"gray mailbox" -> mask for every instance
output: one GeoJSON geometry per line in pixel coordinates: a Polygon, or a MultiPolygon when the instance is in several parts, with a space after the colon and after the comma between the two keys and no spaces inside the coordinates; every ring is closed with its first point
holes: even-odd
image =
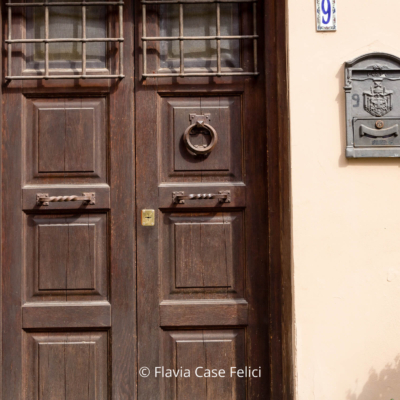
{"type": "Polygon", "coordinates": [[[371,53],[358,58],[345,64],[346,119],[347,127],[347,136],[346,157],[351,158],[378,157],[400,157],[400,58],[384,53],[371,53]]]}

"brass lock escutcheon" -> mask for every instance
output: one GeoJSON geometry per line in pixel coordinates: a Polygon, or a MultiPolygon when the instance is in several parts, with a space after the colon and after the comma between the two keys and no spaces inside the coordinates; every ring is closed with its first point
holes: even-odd
{"type": "Polygon", "coordinates": [[[141,222],[142,226],[154,226],[155,224],[155,210],[151,209],[142,209],[141,216],[141,222]]]}
{"type": "Polygon", "coordinates": [[[211,117],[209,113],[203,115],[191,114],[190,113],[189,117],[191,124],[185,131],[183,135],[183,140],[188,151],[193,155],[207,155],[213,150],[216,145],[218,141],[218,135],[215,129],[210,125],[211,117]],[[190,136],[192,133],[194,128],[203,128],[207,130],[211,137],[211,142],[207,145],[194,145],[191,141],[190,136]]]}

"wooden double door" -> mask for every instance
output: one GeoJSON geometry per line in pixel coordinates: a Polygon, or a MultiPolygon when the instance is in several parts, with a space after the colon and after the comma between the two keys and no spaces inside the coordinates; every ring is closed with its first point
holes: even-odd
{"type": "MultiPolygon", "coordinates": [[[[271,382],[271,260],[268,182],[276,165],[268,166],[266,74],[264,32],[261,27],[258,47],[260,76],[256,77],[228,77],[142,78],[141,6],[129,1],[124,4],[124,78],[101,80],[17,80],[7,83],[3,72],[2,146],[2,400],[162,400],[193,400],[268,399],[275,383],[271,382]],[[215,140],[211,131],[201,124],[205,122],[217,134],[217,143],[208,154],[196,154],[215,140]],[[191,149],[183,139],[187,130],[191,149]]],[[[24,37],[24,13],[15,13],[12,27],[13,37],[24,37]]],[[[24,75],[25,60],[13,62],[14,75],[24,75]]],[[[264,6],[260,1],[258,14],[261,26],[264,6]]]]}

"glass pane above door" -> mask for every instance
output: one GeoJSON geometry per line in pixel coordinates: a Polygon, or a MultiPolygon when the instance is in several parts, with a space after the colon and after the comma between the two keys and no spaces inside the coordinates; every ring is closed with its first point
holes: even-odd
{"type": "Polygon", "coordinates": [[[258,76],[257,44],[259,37],[257,33],[257,0],[141,0],[142,6],[142,77],[186,77],[258,76]]]}
{"type": "MultiPolygon", "coordinates": [[[[215,4],[189,4],[183,6],[183,33],[185,37],[213,36],[217,36],[217,13],[215,4]]],[[[215,69],[217,65],[217,40],[184,40],[184,58],[185,68],[196,68],[215,69]]],[[[164,37],[179,36],[179,5],[175,4],[173,5],[162,5],[160,8],[160,36],[164,37]]],[[[221,4],[220,9],[220,16],[221,36],[225,36],[240,35],[239,16],[239,4],[221,4]]],[[[160,67],[174,71],[179,69],[180,62],[179,41],[160,41],[160,67]]],[[[240,68],[240,40],[221,40],[221,67],[226,68],[240,68]]]]}
{"type": "MultiPolygon", "coordinates": [[[[49,39],[64,38],[77,39],[82,37],[82,6],[59,6],[49,7],[49,39]]],[[[82,43],[78,42],[70,43],[49,43],[49,65],[50,69],[78,69],[82,68],[82,43]]],[[[107,12],[105,6],[91,6],[86,8],[86,38],[107,38],[107,28],[106,23],[107,12]]],[[[28,10],[27,17],[27,37],[31,39],[45,39],[45,11],[43,7],[35,7],[28,10]]],[[[87,68],[106,68],[106,43],[102,42],[87,43],[86,50],[87,68]]],[[[45,57],[45,43],[27,44],[27,69],[39,69],[43,68],[45,57]]],[[[56,0],[49,0],[50,3],[56,0]]],[[[79,0],[73,0],[75,3],[79,0]]]]}

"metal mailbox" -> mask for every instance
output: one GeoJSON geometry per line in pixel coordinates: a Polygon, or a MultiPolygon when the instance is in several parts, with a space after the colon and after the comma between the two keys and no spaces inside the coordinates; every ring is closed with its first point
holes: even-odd
{"type": "Polygon", "coordinates": [[[351,158],[382,157],[400,157],[400,58],[389,54],[381,53],[370,53],[345,63],[346,122],[347,128],[347,136],[346,157],[351,158]]]}

